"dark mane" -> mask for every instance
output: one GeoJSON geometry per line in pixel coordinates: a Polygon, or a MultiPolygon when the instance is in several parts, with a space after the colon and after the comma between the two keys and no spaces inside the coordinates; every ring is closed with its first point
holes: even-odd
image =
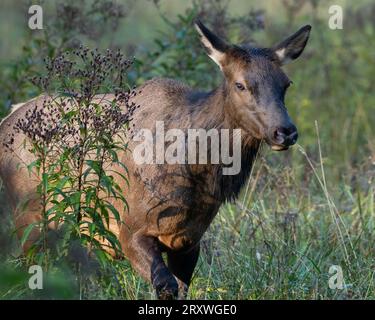
{"type": "Polygon", "coordinates": [[[250,175],[252,167],[256,158],[259,149],[260,143],[257,141],[254,145],[250,146],[243,146],[241,154],[241,171],[236,175],[222,175],[222,165],[218,166],[217,177],[217,182],[215,196],[218,199],[223,202],[228,201],[233,201],[239,194],[242,188],[246,182],[250,175]]]}

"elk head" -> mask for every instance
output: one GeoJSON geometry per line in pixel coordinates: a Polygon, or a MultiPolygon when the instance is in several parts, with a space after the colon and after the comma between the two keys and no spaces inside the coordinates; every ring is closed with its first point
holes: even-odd
{"type": "Polygon", "coordinates": [[[225,79],[224,86],[227,112],[234,124],[256,138],[264,140],[276,151],[285,150],[290,146],[296,143],[298,136],[297,129],[288,115],[284,100],[287,89],[292,82],[283,71],[281,67],[285,64],[299,57],[304,49],[309,37],[311,26],[307,25],[303,27],[295,33],[278,44],[270,48],[256,48],[246,45],[242,46],[230,44],[213,33],[197,19],[195,25],[198,32],[210,58],[218,64],[224,75],[225,79]]]}

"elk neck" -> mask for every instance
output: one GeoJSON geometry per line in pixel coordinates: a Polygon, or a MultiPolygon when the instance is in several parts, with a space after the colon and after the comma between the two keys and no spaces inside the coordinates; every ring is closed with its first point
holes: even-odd
{"type": "Polygon", "coordinates": [[[212,181],[214,185],[210,188],[213,196],[221,202],[235,199],[238,194],[250,175],[251,169],[261,144],[261,141],[236,125],[234,118],[232,114],[231,102],[229,98],[227,85],[225,80],[219,87],[207,93],[194,94],[197,96],[191,98],[196,101],[192,101],[195,105],[195,111],[192,115],[191,123],[193,128],[203,128],[207,130],[215,128],[219,130],[222,129],[230,129],[231,135],[234,129],[241,129],[241,168],[239,173],[235,175],[223,175],[223,164],[213,164],[201,165],[205,168],[200,168],[193,166],[192,171],[197,173],[197,177],[201,180],[212,181]]]}

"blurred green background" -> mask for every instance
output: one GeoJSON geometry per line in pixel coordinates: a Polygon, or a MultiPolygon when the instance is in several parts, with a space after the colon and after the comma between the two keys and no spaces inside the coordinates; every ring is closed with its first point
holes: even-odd
{"type": "MultiPolygon", "coordinates": [[[[181,1],[175,0],[141,1],[32,1],[43,5],[44,13],[44,31],[32,31],[27,27],[29,2],[1,0],[0,8],[0,116],[6,116],[12,104],[30,99],[40,93],[27,81],[30,77],[43,72],[43,58],[74,47],[81,42],[91,47],[108,48],[119,48],[129,56],[135,56],[136,62],[128,76],[130,84],[139,84],[155,76],[177,78],[195,87],[210,90],[221,81],[220,71],[204,53],[192,24],[193,19],[199,15],[205,23],[220,35],[234,42],[250,42],[263,46],[270,46],[290,35],[303,25],[312,24],[312,33],[306,49],[299,59],[284,68],[294,83],[287,93],[286,102],[290,113],[299,130],[298,146],[288,152],[275,154],[265,149],[241,198],[237,203],[225,205],[204,239],[204,248],[190,297],[198,298],[374,298],[375,257],[374,252],[375,224],[374,205],[375,153],[375,103],[374,99],[375,57],[374,42],[375,1],[272,0],[268,1],[234,0],[181,1]],[[343,266],[348,284],[343,291],[332,291],[327,286],[328,269],[333,263],[343,266]],[[328,26],[329,15],[328,10],[331,5],[340,5],[343,9],[343,30],[331,30],[328,26]],[[95,2],[108,5],[94,7],[95,2]]],[[[130,298],[149,297],[151,293],[147,286],[127,268],[121,270],[118,282],[133,288],[114,292],[111,284],[100,282],[103,290],[96,296],[91,289],[87,289],[85,298],[130,298]]],[[[8,249],[3,252],[4,260],[9,262],[9,257],[19,257],[16,240],[7,240],[12,227],[5,199],[1,199],[2,223],[0,239],[8,249]]]]}

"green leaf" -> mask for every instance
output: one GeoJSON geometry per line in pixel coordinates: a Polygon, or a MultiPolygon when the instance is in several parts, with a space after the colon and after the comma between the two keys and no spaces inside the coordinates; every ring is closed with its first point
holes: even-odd
{"type": "Polygon", "coordinates": [[[99,262],[102,266],[103,267],[105,267],[108,263],[110,261],[105,251],[101,249],[94,249],[95,256],[96,256],[99,262]]]}
{"type": "Polygon", "coordinates": [[[106,205],[112,213],[117,222],[120,222],[121,220],[120,213],[118,211],[111,203],[107,202],[106,205]]]}
{"type": "Polygon", "coordinates": [[[23,232],[22,236],[20,241],[22,246],[23,246],[28,239],[30,235],[30,234],[34,227],[36,227],[36,224],[34,223],[32,223],[28,225],[23,232]]]}

